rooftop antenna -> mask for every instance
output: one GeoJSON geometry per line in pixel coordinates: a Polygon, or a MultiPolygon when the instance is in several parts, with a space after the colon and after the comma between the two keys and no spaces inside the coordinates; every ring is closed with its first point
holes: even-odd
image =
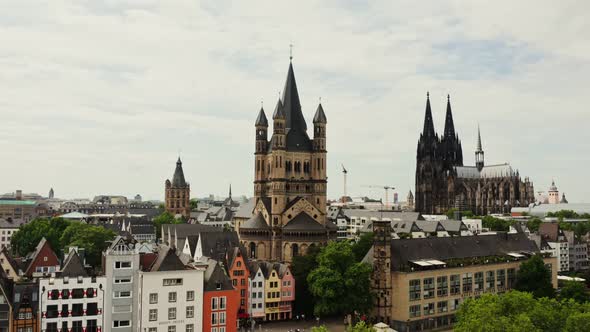
{"type": "Polygon", "coordinates": [[[346,197],[347,195],[347,174],[348,172],[346,168],[345,168],[343,164],[341,164],[343,176],[343,197],[346,197]]]}

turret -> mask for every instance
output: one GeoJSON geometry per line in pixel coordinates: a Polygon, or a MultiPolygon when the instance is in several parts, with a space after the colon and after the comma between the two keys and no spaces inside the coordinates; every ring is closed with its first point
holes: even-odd
{"type": "Polygon", "coordinates": [[[327,119],[324,112],[321,102],[318,106],[315,114],[313,119],[314,129],[314,151],[325,151],[326,149],[325,143],[326,135],[326,129],[327,119]]]}
{"type": "Polygon", "coordinates": [[[256,148],[255,153],[265,153],[267,149],[268,121],[265,114],[264,109],[261,107],[255,123],[256,133],[256,148]]]}
{"type": "Polygon", "coordinates": [[[273,115],[273,136],[271,141],[272,145],[272,149],[276,150],[285,148],[286,140],[286,133],[285,129],[286,121],[286,117],[282,101],[279,99],[277,102],[273,115]]]}

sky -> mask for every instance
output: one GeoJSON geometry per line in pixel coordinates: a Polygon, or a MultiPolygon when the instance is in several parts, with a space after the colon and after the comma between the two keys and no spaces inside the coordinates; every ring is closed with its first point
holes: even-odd
{"type": "Polygon", "coordinates": [[[163,199],[165,179],[172,177],[177,157],[181,156],[192,196],[225,195],[231,182],[234,195],[253,195],[254,122],[262,102],[269,118],[286,78],[289,62],[289,44],[293,45],[293,65],[308,128],[320,98],[327,116],[328,196],[333,199],[343,194],[341,163],[348,169],[348,194],[382,197],[384,190],[367,186],[391,185],[403,199],[414,184],[416,143],[423,125],[426,94],[429,90],[436,130],[443,131],[446,96],[450,94],[456,129],[462,141],[465,164],[473,164],[478,123],[487,164],[508,162],[535,183],[535,191],[547,190],[553,178],[571,202],[587,202],[590,156],[590,111],[587,105],[590,75],[590,3],[577,1],[358,1],[241,1],[221,0],[201,1],[113,0],[49,1],[3,0],[0,12],[0,192],[37,192],[46,196],[51,186],[59,198],[91,197],[101,194],[142,195],[144,199],[163,199]]]}

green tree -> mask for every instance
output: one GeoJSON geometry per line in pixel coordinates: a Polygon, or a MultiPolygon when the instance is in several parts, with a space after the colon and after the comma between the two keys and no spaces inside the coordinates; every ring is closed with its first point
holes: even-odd
{"type": "Polygon", "coordinates": [[[108,242],[114,239],[116,235],[113,231],[100,226],[91,225],[83,223],[73,222],[63,233],[60,241],[63,245],[63,249],[74,246],[85,249],[86,264],[97,267],[101,266],[101,260],[102,252],[108,247],[108,242]]]}
{"type": "Polygon", "coordinates": [[[562,299],[572,299],[577,302],[582,303],[588,302],[590,299],[587,288],[584,283],[580,282],[572,281],[566,281],[561,289],[559,296],[562,299]]]}
{"type": "Polygon", "coordinates": [[[308,275],[307,280],[309,284],[309,289],[315,300],[314,310],[314,314],[318,315],[343,314],[351,313],[357,311],[362,313],[367,312],[371,309],[372,301],[372,294],[370,288],[370,276],[372,268],[369,264],[355,262],[351,244],[345,240],[341,242],[330,242],[327,246],[322,249],[317,258],[318,266],[308,275]]]}
{"type": "Polygon", "coordinates": [[[366,322],[362,321],[359,321],[358,323],[353,326],[350,326],[347,330],[347,332],[374,332],[374,330],[370,324],[369,326],[366,322]]]}
{"type": "Polygon", "coordinates": [[[552,283],[551,273],[545,265],[544,261],[540,255],[536,255],[521,264],[517,275],[515,287],[516,290],[531,292],[536,298],[545,297],[553,297],[555,292],[552,283]]]}
{"type": "Polygon", "coordinates": [[[186,222],[182,219],[177,219],[170,213],[166,211],[164,211],[164,212],[157,216],[153,218],[153,224],[156,230],[156,235],[159,240],[161,237],[161,226],[164,224],[181,224],[186,222]]]}
{"type": "Polygon", "coordinates": [[[540,218],[534,217],[527,221],[527,228],[532,232],[537,232],[539,229],[539,227],[542,222],[542,221],[540,218]]]}
{"type": "Polygon", "coordinates": [[[506,220],[498,218],[491,216],[487,215],[489,216],[484,216],[482,219],[482,227],[490,229],[492,231],[509,231],[509,227],[515,222],[511,220],[506,220]]]}
{"type": "Polygon", "coordinates": [[[357,242],[352,245],[352,249],[355,259],[355,261],[359,262],[363,260],[363,259],[367,253],[371,248],[373,244],[373,232],[363,233],[360,237],[357,242]]]}
{"type": "Polygon", "coordinates": [[[590,312],[586,312],[582,313],[575,313],[567,318],[564,331],[567,332],[579,332],[583,331],[586,332],[590,331],[590,312]]]}
{"type": "Polygon", "coordinates": [[[19,230],[11,237],[11,246],[14,253],[20,256],[24,256],[35,250],[36,247],[43,237],[48,241],[53,250],[59,251],[62,247],[60,240],[61,235],[71,222],[61,218],[53,218],[51,219],[35,219],[24,225],[20,226],[19,230]]]}
{"type": "Polygon", "coordinates": [[[198,200],[196,199],[191,199],[189,203],[190,203],[190,206],[191,210],[196,210],[198,206],[198,200]]]}
{"type": "Polygon", "coordinates": [[[326,326],[322,325],[320,326],[315,326],[311,328],[311,331],[314,332],[329,332],[328,328],[326,326]]]}
{"type": "Polygon", "coordinates": [[[296,297],[294,312],[298,315],[304,314],[308,316],[312,316],[315,302],[313,296],[310,291],[307,280],[307,276],[318,266],[317,257],[321,249],[319,246],[312,246],[307,249],[306,255],[295,256],[292,261],[291,270],[297,286],[295,290],[295,299],[296,297]]]}

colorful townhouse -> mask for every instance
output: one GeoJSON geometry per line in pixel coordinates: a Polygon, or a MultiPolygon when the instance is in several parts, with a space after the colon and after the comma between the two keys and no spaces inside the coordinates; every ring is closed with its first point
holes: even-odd
{"type": "Polygon", "coordinates": [[[291,319],[292,317],[293,304],[295,300],[295,280],[289,268],[286,264],[278,264],[277,268],[281,282],[281,289],[279,309],[280,314],[279,319],[283,320],[286,319],[291,319]]]}
{"type": "Polygon", "coordinates": [[[250,317],[249,316],[248,312],[249,304],[248,300],[249,296],[248,292],[250,272],[246,262],[245,256],[240,247],[235,247],[229,252],[228,259],[228,265],[232,286],[238,291],[239,297],[239,303],[238,318],[242,319],[250,317]]]}
{"type": "Polygon", "coordinates": [[[232,285],[232,281],[220,263],[210,258],[207,262],[208,266],[204,276],[203,309],[203,332],[229,332],[238,330],[238,315],[240,296],[238,289],[232,285]]]}
{"type": "Polygon", "coordinates": [[[250,277],[248,281],[249,287],[249,300],[250,306],[248,309],[248,313],[251,319],[258,320],[265,320],[265,277],[259,262],[255,261],[249,262],[250,277]]]}

